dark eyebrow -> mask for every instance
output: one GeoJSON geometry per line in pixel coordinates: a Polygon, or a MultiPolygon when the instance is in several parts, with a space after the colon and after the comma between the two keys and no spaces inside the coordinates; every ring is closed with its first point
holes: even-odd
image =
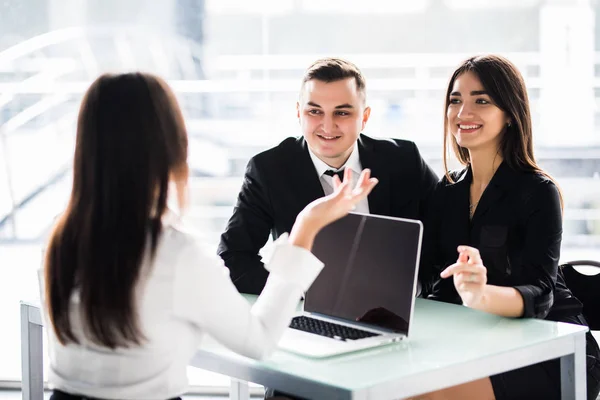
{"type": "MultiPolygon", "coordinates": [[[[484,95],[488,95],[488,93],[484,90],[479,90],[475,91],[471,91],[470,94],[471,96],[484,95]]],[[[461,96],[461,93],[457,91],[450,93],[450,96],[461,96]]]]}
{"type": "MultiPolygon", "coordinates": [[[[345,103],[346,104],[342,104],[335,107],[335,109],[341,109],[350,108],[354,108],[351,104],[345,103]]],[[[307,105],[312,107],[323,108],[318,104],[310,101],[306,103],[308,104],[307,105]]]]}

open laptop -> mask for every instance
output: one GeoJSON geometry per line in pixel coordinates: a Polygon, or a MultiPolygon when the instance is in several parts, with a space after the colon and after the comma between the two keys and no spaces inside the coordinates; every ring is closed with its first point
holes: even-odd
{"type": "Polygon", "coordinates": [[[351,213],[326,227],[316,237],[312,252],[326,265],[305,296],[304,311],[294,318],[279,343],[280,349],[311,357],[326,357],[400,341],[409,335],[417,287],[417,279],[422,237],[422,225],[420,221],[355,213],[351,213]]]}

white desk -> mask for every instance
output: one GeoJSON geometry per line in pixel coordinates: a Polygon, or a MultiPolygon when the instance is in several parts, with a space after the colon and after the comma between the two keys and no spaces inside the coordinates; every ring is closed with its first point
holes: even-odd
{"type": "MultiPolygon", "coordinates": [[[[479,312],[463,307],[417,299],[413,329],[410,339],[406,342],[321,360],[312,360],[281,351],[276,352],[269,360],[262,362],[252,360],[233,353],[211,339],[207,339],[192,361],[192,366],[227,375],[234,379],[230,399],[249,399],[247,381],[257,383],[308,398],[327,399],[397,399],[458,384],[554,358],[561,358],[563,399],[586,400],[585,327],[548,321],[507,319],[479,312]]],[[[38,306],[21,303],[21,320],[23,387],[23,400],[43,399],[42,355],[42,320],[38,306]]]]}
{"type": "Polygon", "coordinates": [[[262,362],[251,360],[233,353],[214,341],[206,340],[191,362],[192,366],[227,375],[237,380],[232,385],[231,399],[248,399],[247,381],[253,382],[307,398],[326,399],[398,399],[466,382],[555,358],[561,358],[562,378],[562,399],[586,400],[585,327],[548,321],[508,319],[479,312],[463,307],[426,300],[416,299],[414,326],[410,339],[406,342],[321,360],[312,360],[281,351],[276,352],[269,360],[262,362]]]}

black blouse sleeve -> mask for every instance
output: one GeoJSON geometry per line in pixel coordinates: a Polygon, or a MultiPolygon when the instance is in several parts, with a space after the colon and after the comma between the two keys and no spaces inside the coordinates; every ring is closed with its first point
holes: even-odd
{"type": "Polygon", "coordinates": [[[441,221],[446,210],[444,198],[445,188],[448,182],[445,176],[436,186],[431,197],[426,218],[424,222],[424,228],[422,252],[419,274],[419,278],[423,287],[422,292],[422,296],[435,300],[461,304],[461,299],[454,287],[453,279],[441,279],[439,275],[444,268],[448,266],[443,259],[441,252],[441,244],[440,229],[441,221]]]}
{"type": "Polygon", "coordinates": [[[558,189],[551,181],[545,180],[537,185],[531,195],[524,203],[523,212],[525,235],[524,249],[522,255],[522,264],[519,269],[521,273],[521,280],[523,284],[514,287],[522,295],[524,302],[524,312],[523,317],[530,317],[545,318],[553,304],[553,295],[557,278],[562,232],[562,211],[560,197],[558,189]]]}

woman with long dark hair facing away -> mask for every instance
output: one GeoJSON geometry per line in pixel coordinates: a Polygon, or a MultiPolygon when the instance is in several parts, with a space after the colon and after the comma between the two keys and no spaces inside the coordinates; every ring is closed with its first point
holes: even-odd
{"type": "Polygon", "coordinates": [[[207,333],[234,351],[252,358],[264,358],[270,354],[290,321],[303,291],[307,290],[324,265],[309,252],[315,236],[322,227],[343,216],[371,191],[377,182],[366,169],[355,188],[349,188],[350,169],[341,183],[337,176],[335,193],[310,203],[298,217],[290,235],[279,239],[268,267],[271,277],[253,307],[235,289],[224,266],[202,252],[194,237],[187,231],[178,213],[167,207],[169,199],[177,204],[179,211],[185,208],[188,176],[187,151],[188,140],[183,118],[173,93],[164,81],[149,74],[102,75],[91,85],[82,102],[78,120],[71,195],[66,210],[59,218],[49,240],[43,273],[42,293],[48,325],[50,369],[49,381],[54,390],[52,399],[94,398],[99,399],[171,399],[182,395],[187,389],[186,366],[207,333]]]}
{"type": "MultiPolygon", "coordinates": [[[[436,279],[432,287],[432,298],[465,306],[502,316],[518,318],[537,318],[586,325],[580,302],[568,290],[558,266],[562,234],[562,195],[554,179],[537,165],[533,151],[532,125],[528,98],[525,83],[517,68],[505,58],[493,54],[468,58],[455,71],[450,80],[445,98],[444,165],[449,144],[464,169],[446,174],[437,187],[433,198],[432,215],[425,229],[424,265],[436,279]]],[[[560,399],[560,360],[552,360],[417,397],[424,399],[560,399]]],[[[595,399],[599,389],[600,366],[598,345],[589,332],[587,338],[587,366],[588,398],[595,399]]]]}

